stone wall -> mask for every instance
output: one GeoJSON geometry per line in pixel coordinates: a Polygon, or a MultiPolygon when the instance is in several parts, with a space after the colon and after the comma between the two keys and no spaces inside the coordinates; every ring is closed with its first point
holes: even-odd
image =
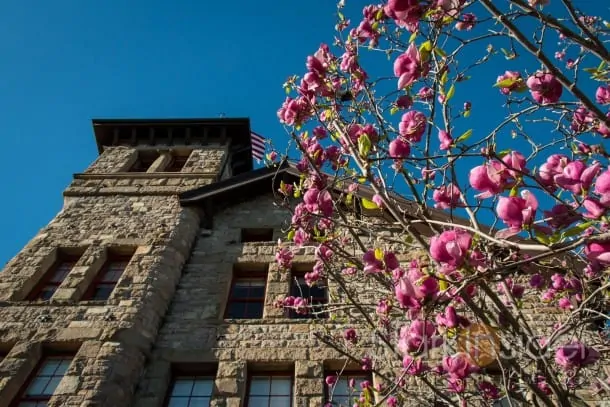
{"type": "MultiPolygon", "coordinates": [[[[27,244],[3,269],[0,278],[0,347],[10,350],[0,365],[0,407],[7,407],[47,351],[69,351],[76,357],[49,405],[53,407],[126,407],[131,405],[133,392],[155,339],[198,230],[199,216],[197,210],[180,207],[177,193],[211,183],[222,167],[226,148],[222,146],[207,148],[200,146],[192,151],[182,173],[125,173],[137,155],[136,148],[110,147],[82,174],[77,174],[65,193],[66,202],[60,213],[27,244]],[[83,294],[102,266],[109,251],[117,249],[131,251],[134,255],[107,301],[81,301],[83,294]],[[25,299],[54,262],[59,249],[77,250],[83,255],[48,302],[30,302],[25,299]]],[[[167,158],[162,154],[155,163],[159,170],[167,158]]]]}

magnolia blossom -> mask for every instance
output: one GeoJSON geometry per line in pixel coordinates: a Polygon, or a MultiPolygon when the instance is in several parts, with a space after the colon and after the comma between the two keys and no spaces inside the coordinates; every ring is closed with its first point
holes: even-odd
{"type": "Polygon", "coordinates": [[[524,226],[528,225],[532,222],[538,207],[538,202],[534,195],[525,189],[522,193],[522,197],[500,197],[496,209],[499,218],[512,229],[520,229],[524,226]]]}
{"type": "Polygon", "coordinates": [[[358,336],[356,330],[353,328],[349,328],[344,331],[344,339],[348,342],[355,344],[358,342],[358,336]]]}
{"type": "Polygon", "coordinates": [[[473,13],[466,13],[461,16],[461,20],[456,23],[455,28],[460,31],[465,30],[469,31],[470,30],[475,26],[477,18],[476,17],[473,13]]]}
{"type": "Polygon", "coordinates": [[[551,74],[547,72],[539,72],[529,77],[526,83],[528,88],[529,88],[533,98],[539,103],[543,104],[554,103],[558,101],[562,94],[563,89],[561,83],[551,74]]]}
{"type": "Polygon", "coordinates": [[[410,85],[422,76],[427,74],[429,68],[428,64],[422,61],[419,51],[413,42],[407,50],[395,60],[393,68],[395,76],[399,78],[397,87],[400,89],[410,85]]]}
{"type": "Polygon", "coordinates": [[[463,263],[467,253],[471,246],[472,238],[470,234],[460,229],[455,229],[453,230],[445,231],[439,235],[431,238],[430,245],[430,255],[437,262],[446,264],[450,266],[457,267],[463,263]]]}
{"type": "Polygon", "coordinates": [[[433,199],[435,203],[435,208],[444,209],[450,209],[455,207],[460,206],[460,202],[461,194],[459,188],[455,184],[451,183],[450,184],[441,186],[437,188],[433,191],[433,199]]]}
{"type": "Polygon", "coordinates": [[[604,264],[610,264],[610,242],[592,242],[585,245],[585,249],[584,251],[587,258],[592,261],[597,261],[604,264]]]}
{"type": "Polygon", "coordinates": [[[595,95],[596,99],[597,102],[601,104],[609,104],[610,102],[610,85],[607,85],[603,86],[599,86],[596,91],[595,95]]]}
{"type": "Polygon", "coordinates": [[[439,289],[438,281],[434,277],[426,276],[417,268],[411,267],[406,274],[398,279],[395,288],[395,295],[398,302],[403,308],[419,309],[421,306],[421,300],[424,298],[436,295],[439,289]]]}
{"type": "Polygon", "coordinates": [[[391,18],[394,19],[397,25],[407,28],[409,31],[413,32],[417,29],[420,19],[424,13],[424,9],[419,0],[389,0],[387,5],[385,5],[384,10],[386,15],[391,18]]]}
{"type": "Polygon", "coordinates": [[[403,115],[399,124],[399,132],[401,136],[412,142],[419,142],[425,132],[427,119],[425,115],[419,111],[411,110],[403,115]]]}
{"type": "Polygon", "coordinates": [[[501,192],[506,188],[508,180],[506,168],[503,164],[497,161],[489,161],[491,162],[472,168],[469,174],[469,182],[473,188],[482,192],[476,196],[481,199],[488,198],[501,192]]]}
{"type": "Polygon", "coordinates": [[[402,159],[407,158],[410,154],[410,147],[409,143],[399,138],[392,140],[389,144],[389,153],[391,158],[398,159],[402,159]]]}
{"type": "Polygon", "coordinates": [[[442,362],[442,366],[444,371],[448,374],[450,378],[455,379],[463,379],[465,378],[477,370],[475,366],[471,365],[471,364],[467,355],[463,353],[458,353],[452,356],[444,356],[442,362]]]}
{"type": "Polygon", "coordinates": [[[299,124],[308,119],[311,114],[311,111],[307,101],[301,97],[293,99],[288,96],[277,113],[280,122],[290,126],[299,124]]]}
{"type": "Polygon", "coordinates": [[[601,165],[597,162],[587,167],[582,161],[574,161],[569,163],[565,166],[560,174],[555,175],[553,179],[557,185],[564,189],[571,191],[572,193],[579,194],[589,189],[594,178],[599,172],[601,165]]]}
{"type": "Polygon", "coordinates": [[[408,95],[401,95],[396,101],[396,106],[403,109],[407,109],[411,107],[413,104],[413,99],[408,95]]]}
{"type": "Polygon", "coordinates": [[[514,178],[520,177],[524,173],[528,173],[529,171],[526,167],[526,160],[524,156],[520,153],[516,151],[511,151],[503,157],[502,162],[507,166],[506,172],[514,178]]]}
{"type": "Polygon", "coordinates": [[[577,341],[576,341],[560,347],[556,350],[555,357],[555,362],[560,366],[567,369],[577,367],[581,367],[593,364],[600,358],[600,354],[594,349],[585,345],[577,341]]]}
{"type": "Polygon", "coordinates": [[[400,330],[400,337],[398,343],[398,349],[404,354],[411,352],[420,352],[442,345],[442,338],[435,336],[436,329],[431,322],[417,319],[411,322],[409,326],[403,326],[400,330]]]}
{"type": "Polygon", "coordinates": [[[513,91],[519,90],[523,88],[523,80],[519,72],[511,71],[507,71],[502,75],[498,76],[496,83],[507,82],[508,84],[504,86],[500,87],[500,92],[505,95],[509,94],[513,91]]]}
{"type": "Polygon", "coordinates": [[[403,367],[409,375],[415,376],[420,374],[428,370],[428,366],[425,364],[421,358],[414,358],[407,354],[403,358],[403,367]]]}
{"type": "Polygon", "coordinates": [[[307,210],[313,213],[320,213],[328,217],[332,216],[333,210],[333,203],[331,193],[327,190],[320,190],[314,187],[309,189],[304,195],[303,200],[306,206],[307,210]]]}
{"type": "Polygon", "coordinates": [[[439,139],[440,143],[440,149],[443,150],[449,150],[453,144],[453,140],[449,133],[443,130],[440,130],[438,134],[439,139]]]}

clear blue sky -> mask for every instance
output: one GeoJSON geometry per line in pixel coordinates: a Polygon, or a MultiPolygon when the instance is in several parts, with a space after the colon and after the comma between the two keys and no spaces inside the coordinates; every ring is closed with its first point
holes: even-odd
{"type": "Polygon", "coordinates": [[[69,184],[73,173],[82,172],[97,155],[91,125],[91,117],[215,117],[222,112],[229,116],[249,116],[255,131],[268,136],[284,134],[275,114],[285,96],[282,86],[286,76],[304,71],[305,57],[314,52],[322,41],[332,38],[335,5],[333,0],[283,1],[274,0],[202,1],[83,1],[54,0],[6,2],[0,15],[0,109],[3,152],[0,167],[3,187],[0,222],[0,268],[13,256],[62,208],[62,190],[69,184]]]}
{"type": "MultiPolygon", "coordinates": [[[[336,5],[334,0],[281,1],[277,0],[192,1],[120,0],[57,0],[33,2],[25,1],[5,2],[0,18],[0,109],[3,146],[0,170],[3,186],[0,222],[0,267],[20,250],[62,207],[62,190],[70,183],[73,173],[82,172],[97,155],[91,125],[91,118],[215,117],[222,113],[228,116],[250,117],[254,131],[278,141],[286,136],[275,115],[285,96],[282,85],[288,75],[304,73],[306,56],[315,52],[321,42],[332,42],[336,5]]],[[[497,75],[505,70],[523,68],[504,61],[501,66],[492,64],[479,79],[489,94],[457,88],[456,98],[473,98],[473,121],[479,126],[491,123],[484,106],[490,102],[502,104],[502,97],[491,87],[497,75]]],[[[359,11],[348,15],[355,24],[361,17],[360,6],[371,2],[364,0],[347,0],[359,11]]],[[[391,73],[391,60],[380,68],[384,75],[391,73]]],[[[578,5],[594,6],[589,1],[581,0],[578,5]]]]}

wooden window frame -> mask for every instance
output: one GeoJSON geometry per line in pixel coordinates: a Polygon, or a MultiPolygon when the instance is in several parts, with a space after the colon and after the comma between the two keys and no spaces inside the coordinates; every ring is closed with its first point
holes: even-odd
{"type": "Polygon", "coordinates": [[[240,243],[266,242],[273,242],[273,236],[274,232],[273,228],[242,228],[240,235],[240,243]]]}
{"type": "Polygon", "coordinates": [[[32,301],[49,301],[78,262],[83,252],[75,253],[70,253],[63,250],[59,249],[57,253],[57,257],[51,267],[46,270],[44,274],[27,296],[25,300],[32,301]],[[65,273],[61,279],[57,281],[53,280],[56,273],[64,263],[73,263],[65,273]],[[48,299],[41,299],[40,296],[48,286],[54,287],[53,293],[51,295],[48,299]]]}
{"type": "MultiPolygon", "coordinates": [[[[349,379],[359,377],[369,381],[372,387],[373,383],[372,378],[372,374],[369,372],[364,372],[361,370],[347,370],[340,372],[334,371],[330,369],[325,369],[324,374],[324,378],[330,375],[333,375],[337,376],[338,381],[344,379],[349,382],[349,379]]],[[[325,403],[329,403],[331,394],[330,393],[330,387],[324,383],[324,397],[325,403]]],[[[345,395],[336,395],[339,397],[346,397],[345,395]]],[[[358,394],[361,392],[359,390],[358,394]]],[[[333,393],[333,398],[335,395],[333,393]]],[[[347,397],[350,397],[348,394],[347,397]]]]}
{"type": "Polygon", "coordinates": [[[118,253],[110,252],[107,257],[104,263],[83,295],[81,301],[107,301],[116,287],[118,283],[124,274],[132,259],[134,254],[134,250],[128,254],[124,253],[118,253]],[[110,269],[110,265],[114,263],[125,263],[125,266],[115,281],[109,280],[104,280],[105,275],[110,269]],[[108,297],[104,299],[98,299],[94,298],[98,287],[108,285],[112,285],[112,289],[108,295],[108,297]]]}
{"type": "Polygon", "coordinates": [[[265,301],[267,290],[267,286],[268,272],[267,268],[263,269],[255,267],[251,269],[246,266],[243,266],[234,270],[233,273],[225,310],[224,315],[224,319],[258,319],[263,318],[264,312],[265,301]],[[235,283],[243,279],[261,279],[264,284],[264,290],[261,298],[253,297],[237,298],[233,298],[233,290],[235,286],[235,283]],[[239,302],[261,304],[261,313],[260,317],[256,318],[239,317],[229,316],[230,305],[233,303],[241,303],[239,302]]]}
{"type": "Polygon", "coordinates": [[[138,151],[137,154],[138,155],[135,161],[128,170],[128,172],[135,173],[146,173],[158,158],[159,158],[160,154],[156,152],[144,151],[138,151]]]}
{"type": "MultiPolygon", "coordinates": [[[[42,354],[31,373],[28,376],[21,386],[18,392],[15,396],[13,400],[9,405],[9,407],[18,407],[23,402],[41,402],[39,401],[48,402],[53,397],[54,393],[48,395],[27,397],[25,394],[31,384],[38,376],[44,364],[50,359],[55,359],[59,358],[64,359],[70,358],[70,365],[71,365],[77,353],[73,351],[61,351],[45,350],[42,354]]],[[[65,377],[65,374],[60,377],[65,377]]],[[[55,377],[54,375],[49,377],[55,377]]]]}
{"type": "MultiPolygon", "coordinates": [[[[309,293],[311,289],[320,289],[324,291],[324,297],[318,297],[302,296],[308,301],[308,305],[328,305],[328,287],[324,286],[318,286],[310,287],[305,284],[304,279],[304,275],[308,272],[306,271],[293,270],[291,273],[290,288],[290,295],[301,297],[301,291],[306,288],[309,293]]],[[[294,309],[288,309],[287,315],[291,319],[328,319],[328,311],[318,315],[311,314],[311,308],[306,315],[298,314],[294,309]]],[[[325,284],[325,280],[319,280],[317,284],[325,284]]]]}
{"type": "MultiPolygon", "coordinates": [[[[294,407],[294,391],[295,381],[294,368],[292,371],[288,370],[256,370],[252,372],[248,371],[247,380],[246,391],[244,403],[244,407],[249,407],[250,396],[252,378],[257,376],[270,377],[284,377],[290,379],[290,407],[294,407]]],[[[271,399],[271,393],[266,396],[271,399]]],[[[269,401],[269,405],[271,400],[269,401]]]]}
{"type": "MultiPolygon", "coordinates": [[[[168,407],[172,397],[172,393],[177,379],[180,378],[192,377],[211,378],[212,382],[212,393],[210,396],[210,402],[214,395],[215,381],[216,379],[218,366],[214,363],[181,363],[173,365],[172,364],[170,381],[166,393],[165,399],[163,405],[164,407],[168,407]]],[[[189,402],[191,396],[189,396],[189,402]]]]}

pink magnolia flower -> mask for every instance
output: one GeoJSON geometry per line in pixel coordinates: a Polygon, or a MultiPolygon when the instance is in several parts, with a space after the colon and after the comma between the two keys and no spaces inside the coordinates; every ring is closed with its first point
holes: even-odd
{"type": "Polygon", "coordinates": [[[450,266],[457,267],[463,263],[467,253],[470,248],[472,242],[472,238],[470,234],[462,230],[455,229],[453,230],[445,231],[439,235],[431,238],[430,245],[430,255],[437,262],[446,264],[450,266]]]}
{"type": "Polygon", "coordinates": [[[577,341],[575,341],[557,349],[555,355],[555,362],[560,366],[567,369],[595,364],[600,357],[600,354],[594,348],[588,347],[582,343],[577,341]]]}
{"type": "Polygon", "coordinates": [[[511,151],[502,158],[502,162],[507,166],[506,172],[514,178],[520,177],[523,173],[527,173],[529,172],[526,166],[526,160],[524,156],[520,153],[516,151],[511,151]]]}
{"type": "Polygon", "coordinates": [[[391,396],[386,399],[386,403],[387,407],[397,407],[398,405],[398,400],[395,396],[391,396]]]}
{"type": "Polygon", "coordinates": [[[526,190],[521,193],[523,197],[500,197],[496,208],[496,212],[499,218],[512,229],[522,229],[522,227],[531,224],[538,206],[538,202],[532,193],[526,190]]]}
{"type": "Polygon", "coordinates": [[[427,119],[425,115],[419,111],[411,110],[403,115],[399,124],[399,132],[401,136],[412,142],[419,142],[425,132],[427,119]]]}
{"type": "Polygon", "coordinates": [[[366,356],[361,359],[361,369],[365,371],[369,371],[373,369],[372,368],[373,362],[371,358],[367,356],[366,356]]]}
{"type": "Polygon", "coordinates": [[[583,132],[587,131],[594,120],[594,116],[589,110],[582,106],[579,106],[573,113],[572,120],[570,126],[571,129],[576,132],[583,132]]]}
{"type": "Polygon", "coordinates": [[[506,167],[498,161],[492,161],[476,167],[474,167],[469,174],[469,182],[473,188],[482,192],[476,196],[481,199],[488,198],[501,192],[506,188],[508,180],[507,178],[506,167]]]}
{"type": "Polygon", "coordinates": [[[449,133],[443,130],[440,130],[438,134],[439,139],[440,143],[440,149],[443,150],[449,150],[453,144],[453,140],[449,133]]]}
{"type": "Polygon", "coordinates": [[[428,64],[422,61],[418,50],[414,43],[411,43],[407,50],[394,61],[394,75],[399,78],[397,88],[402,89],[411,84],[422,76],[427,74],[429,68],[428,64]]]}
{"type": "Polygon", "coordinates": [[[549,225],[554,228],[561,228],[566,227],[578,220],[579,216],[574,212],[572,208],[562,204],[559,204],[552,207],[551,211],[544,211],[544,217],[547,218],[546,220],[549,225]]]}
{"type": "Polygon", "coordinates": [[[590,166],[586,166],[582,161],[572,161],[565,166],[560,174],[555,175],[553,178],[557,185],[576,194],[579,194],[589,189],[594,178],[598,173],[601,167],[601,165],[597,162],[590,166]]]}
{"type": "Polygon", "coordinates": [[[421,358],[414,359],[414,358],[407,354],[403,358],[403,367],[409,375],[414,376],[419,375],[427,370],[428,366],[425,364],[421,358]]]}
{"type": "Polygon", "coordinates": [[[384,206],[383,198],[378,194],[376,194],[372,197],[372,201],[380,208],[383,208],[384,206]]]}
{"type": "Polygon", "coordinates": [[[517,91],[523,89],[524,83],[523,85],[523,80],[519,72],[511,71],[506,71],[503,75],[498,76],[496,83],[499,83],[508,80],[511,82],[508,86],[500,87],[500,92],[505,95],[509,94],[513,91],[517,91]]]}
{"type": "Polygon", "coordinates": [[[528,78],[526,83],[528,88],[529,88],[533,98],[539,103],[543,104],[554,103],[558,101],[562,94],[562,85],[553,75],[547,72],[540,72],[540,71],[528,78]]]}
{"type": "Polygon", "coordinates": [[[444,356],[442,362],[442,366],[444,371],[448,374],[450,378],[455,379],[463,379],[465,378],[477,370],[475,366],[471,365],[467,355],[463,353],[458,353],[452,356],[444,356]]]}
{"type": "Polygon", "coordinates": [[[436,323],[441,326],[448,328],[455,328],[459,325],[459,321],[458,316],[453,306],[449,306],[445,308],[445,312],[436,316],[436,323]]]}
{"type": "Polygon", "coordinates": [[[301,97],[293,99],[288,96],[277,113],[280,122],[291,126],[300,124],[309,118],[311,114],[311,110],[306,100],[301,97]]]}
{"type": "Polygon", "coordinates": [[[392,140],[389,144],[389,153],[392,158],[397,159],[402,159],[407,158],[410,154],[410,147],[409,143],[405,142],[400,138],[392,140]]]}
{"type": "Polygon", "coordinates": [[[456,23],[455,28],[460,31],[465,30],[469,31],[475,26],[477,18],[476,17],[473,13],[466,13],[461,16],[461,20],[456,23]]]}
{"type": "Polygon", "coordinates": [[[537,273],[537,274],[532,275],[528,284],[533,288],[541,289],[544,285],[544,279],[542,275],[537,273]]]}
{"type": "Polygon", "coordinates": [[[403,326],[400,330],[400,337],[398,343],[398,349],[404,354],[411,352],[428,350],[441,345],[442,343],[442,338],[435,336],[436,329],[431,322],[417,319],[411,322],[409,326],[403,326]]]}
{"type": "Polygon", "coordinates": [[[355,344],[358,342],[358,336],[356,330],[353,328],[349,328],[344,331],[344,339],[348,342],[355,344]]]}
{"type": "Polygon", "coordinates": [[[333,207],[332,196],[328,190],[322,190],[322,191],[315,187],[313,187],[306,191],[303,197],[303,201],[305,204],[307,210],[313,213],[320,213],[325,216],[330,217],[333,213],[333,207]]]}
{"type": "Polygon", "coordinates": [[[413,32],[417,29],[420,19],[425,11],[419,0],[389,0],[387,5],[385,5],[384,10],[386,15],[391,18],[394,19],[397,25],[407,28],[409,31],[413,32]]]}
{"type": "Polygon", "coordinates": [[[424,86],[417,92],[417,96],[421,99],[425,101],[429,101],[432,99],[433,95],[433,91],[430,87],[424,86]]]}
{"type": "Polygon", "coordinates": [[[424,298],[433,296],[437,294],[439,289],[438,282],[435,278],[426,276],[417,268],[411,267],[406,274],[398,279],[395,288],[395,295],[398,302],[403,308],[417,309],[421,307],[421,300],[424,298]]]}
{"type": "Polygon", "coordinates": [[[294,254],[289,249],[285,247],[282,247],[276,252],[275,257],[276,261],[280,268],[284,269],[288,269],[291,268],[293,257],[294,259],[294,254]]]}
{"type": "Polygon", "coordinates": [[[456,185],[452,183],[441,186],[433,191],[433,199],[435,202],[435,208],[444,209],[456,208],[457,206],[461,206],[460,201],[461,195],[460,191],[456,185]]]}
{"type": "Polygon", "coordinates": [[[609,104],[610,102],[610,85],[605,85],[607,86],[599,86],[596,91],[595,95],[596,99],[597,102],[601,104],[609,104]]]}
{"type": "Polygon", "coordinates": [[[479,391],[485,399],[490,400],[494,400],[500,397],[500,392],[498,388],[493,383],[486,381],[481,381],[477,383],[477,387],[479,391]]]}
{"type": "Polygon", "coordinates": [[[598,219],[605,214],[607,208],[602,205],[597,199],[591,198],[587,198],[582,202],[583,208],[587,211],[582,215],[586,218],[591,219],[598,219]]]}
{"type": "Polygon", "coordinates": [[[588,259],[592,261],[597,261],[604,264],[610,264],[610,242],[592,242],[585,245],[585,254],[588,259]]]}
{"type": "Polygon", "coordinates": [[[595,185],[594,191],[601,196],[600,200],[602,204],[608,206],[610,203],[610,170],[605,170],[597,179],[595,185]]]}
{"type": "Polygon", "coordinates": [[[398,98],[396,102],[396,106],[403,109],[407,109],[411,107],[413,105],[413,101],[411,97],[408,95],[403,95],[398,98]]]}
{"type": "Polygon", "coordinates": [[[337,382],[338,378],[336,375],[328,375],[330,376],[326,376],[325,380],[326,384],[330,387],[334,385],[337,382]]]}

